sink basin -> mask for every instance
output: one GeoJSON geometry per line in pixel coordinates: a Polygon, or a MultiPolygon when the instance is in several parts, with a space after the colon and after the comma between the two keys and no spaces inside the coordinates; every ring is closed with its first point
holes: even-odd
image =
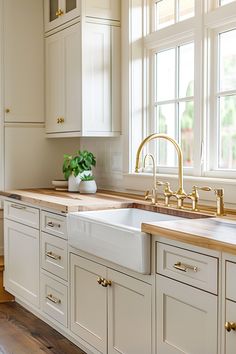
{"type": "Polygon", "coordinates": [[[181,219],[180,217],[138,209],[130,208],[125,209],[118,209],[94,211],[70,213],[68,216],[68,239],[69,245],[112,262],[143,274],[150,274],[150,237],[148,234],[141,232],[141,225],[143,222],[166,221],[170,220],[181,219]]]}

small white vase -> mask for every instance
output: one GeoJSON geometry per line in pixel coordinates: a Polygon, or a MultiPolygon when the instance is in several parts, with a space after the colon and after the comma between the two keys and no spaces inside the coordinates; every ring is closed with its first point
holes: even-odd
{"type": "Polygon", "coordinates": [[[95,180],[90,180],[92,181],[81,181],[79,187],[79,192],[83,194],[92,194],[96,193],[97,189],[97,186],[95,180]]]}
{"type": "Polygon", "coordinates": [[[79,190],[79,185],[81,181],[80,175],[76,176],[76,178],[73,174],[69,176],[68,183],[68,191],[71,192],[78,192],[79,190]]]}

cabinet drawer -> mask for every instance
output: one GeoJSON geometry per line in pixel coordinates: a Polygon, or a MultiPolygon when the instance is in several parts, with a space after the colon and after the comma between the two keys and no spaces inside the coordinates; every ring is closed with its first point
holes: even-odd
{"type": "Polygon", "coordinates": [[[27,206],[19,203],[4,201],[4,217],[11,220],[21,223],[34,228],[39,229],[39,209],[32,207],[27,206]]]}
{"type": "Polygon", "coordinates": [[[227,261],[226,264],[226,298],[231,300],[236,301],[236,284],[235,280],[236,268],[236,263],[231,262],[227,261]]]}
{"type": "Polygon", "coordinates": [[[44,211],[42,211],[41,216],[41,227],[42,231],[58,236],[62,238],[67,239],[66,217],[52,213],[44,211]]]}
{"type": "MultiPolygon", "coordinates": [[[[225,329],[225,342],[226,348],[225,353],[227,354],[231,354],[235,353],[236,343],[236,332],[235,330],[227,331],[225,329]]],[[[227,323],[228,325],[235,324],[236,322],[236,303],[232,302],[233,301],[226,300],[226,311],[225,324],[227,323]]]]}
{"type": "Polygon", "coordinates": [[[67,270],[67,265],[68,261],[67,252],[67,241],[51,235],[45,234],[47,233],[42,233],[41,242],[41,260],[42,268],[66,280],[68,279],[67,270]]]}
{"type": "Polygon", "coordinates": [[[43,273],[41,275],[41,304],[43,312],[45,313],[66,327],[68,323],[67,319],[68,313],[68,290],[67,286],[55,280],[43,273]]]}
{"type": "Polygon", "coordinates": [[[170,278],[183,282],[187,284],[210,292],[216,294],[218,293],[218,262],[217,258],[212,257],[176,247],[172,246],[162,243],[157,242],[156,248],[157,256],[157,273],[161,274],[170,278]]]}

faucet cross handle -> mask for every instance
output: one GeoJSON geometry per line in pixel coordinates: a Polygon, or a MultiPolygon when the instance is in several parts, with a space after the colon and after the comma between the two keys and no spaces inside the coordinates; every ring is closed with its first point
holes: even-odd
{"type": "Polygon", "coordinates": [[[217,210],[216,214],[217,216],[221,216],[225,215],[224,204],[224,189],[222,188],[218,188],[220,189],[214,189],[215,195],[216,195],[217,205],[217,210]]]}
{"type": "Polygon", "coordinates": [[[144,195],[145,200],[151,200],[151,204],[154,205],[156,205],[158,202],[158,198],[157,189],[155,188],[153,188],[151,192],[151,195],[149,191],[149,190],[145,192],[145,197],[144,195]]]}
{"type": "Polygon", "coordinates": [[[170,188],[170,183],[168,182],[157,181],[157,185],[159,186],[163,186],[165,187],[164,189],[165,205],[168,206],[169,206],[170,202],[170,197],[173,196],[173,192],[170,188]]]}

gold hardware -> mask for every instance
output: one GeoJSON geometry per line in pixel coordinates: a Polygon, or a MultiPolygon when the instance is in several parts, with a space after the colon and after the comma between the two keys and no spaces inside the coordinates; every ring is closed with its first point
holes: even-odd
{"type": "Polygon", "coordinates": [[[235,332],[236,328],[236,323],[234,322],[226,322],[225,325],[225,329],[229,332],[231,332],[231,330],[234,330],[235,332]]]}
{"type": "Polygon", "coordinates": [[[47,225],[48,227],[52,227],[52,228],[56,227],[60,228],[61,226],[62,225],[52,222],[48,222],[47,225]]]}
{"type": "Polygon", "coordinates": [[[11,207],[17,209],[22,210],[26,210],[27,208],[27,207],[20,205],[15,204],[11,204],[11,207]]]}
{"type": "Polygon", "coordinates": [[[59,117],[61,118],[57,118],[57,124],[61,124],[65,122],[63,121],[65,121],[63,117],[59,117]]]}
{"type": "Polygon", "coordinates": [[[62,302],[60,301],[62,300],[58,299],[51,294],[50,294],[46,296],[46,300],[47,299],[55,304],[59,304],[62,302]]]}
{"type": "Polygon", "coordinates": [[[216,195],[217,209],[216,214],[217,216],[221,216],[225,215],[224,206],[224,189],[214,189],[215,195],[216,195]]]}
{"type": "Polygon", "coordinates": [[[59,17],[63,15],[64,13],[62,9],[58,9],[56,12],[56,17],[59,17]]]}
{"type": "Polygon", "coordinates": [[[158,180],[157,185],[158,185],[162,186],[161,185],[165,186],[164,190],[165,204],[167,206],[171,205],[170,204],[170,199],[172,195],[173,197],[174,193],[170,188],[170,183],[168,182],[163,182],[159,181],[158,180]]]}
{"type": "Polygon", "coordinates": [[[111,286],[112,284],[113,283],[109,280],[103,279],[102,283],[100,284],[104,287],[111,286]]]}
{"type": "Polygon", "coordinates": [[[102,283],[105,279],[100,277],[97,278],[97,283],[101,285],[102,283]]]}
{"type": "Polygon", "coordinates": [[[61,256],[59,255],[57,255],[50,251],[51,252],[46,252],[46,256],[52,259],[57,260],[61,260],[61,256]]]}
{"type": "Polygon", "coordinates": [[[177,262],[173,267],[178,270],[185,272],[187,272],[187,270],[194,270],[192,271],[196,272],[198,271],[198,267],[196,266],[195,266],[184,264],[181,262],[177,262]]]}
{"type": "Polygon", "coordinates": [[[209,191],[213,190],[209,187],[203,187],[193,186],[192,189],[192,193],[188,194],[187,197],[187,198],[191,199],[192,203],[192,210],[194,211],[198,211],[198,207],[199,195],[198,191],[200,190],[205,191],[209,191]]]}
{"type": "Polygon", "coordinates": [[[141,152],[145,144],[155,139],[164,139],[172,143],[174,146],[176,150],[178,157],[178,168],[179,186],[178,191],[172,194],[174,196],[177,198],[177,202],[178,208],[182,208],[183,206],[183,202],[187,195],[186,194],[183,188],[183,155],[180,147],[176,140],[165,134],[159,134],[155,133],[150,135],[141,142],[137,151],[136,158],[135,172],[138,173],[139,171],[139,164],[141,152]]]}
{"type": "Polygon", "coordinates": [[[5,113],[10,113],[10,109],[8,108],[6,108],[5,111],[5,113]]]}
{"type": "Polygon", "coordinates": [[[145,194],[145,200],[151,199],[151,203],[154,205],[156,205],[158,202],[158,195],[156,185],[156,166],[154,156],[151,154],[146,154],[144,158],[144,162],[143,163],[145,169],[146,165],[146,161],[148,157],[151,158],[152,162],[153,172],[153,186],[151,194],[150,195],[148,190],[145,194]]]}

